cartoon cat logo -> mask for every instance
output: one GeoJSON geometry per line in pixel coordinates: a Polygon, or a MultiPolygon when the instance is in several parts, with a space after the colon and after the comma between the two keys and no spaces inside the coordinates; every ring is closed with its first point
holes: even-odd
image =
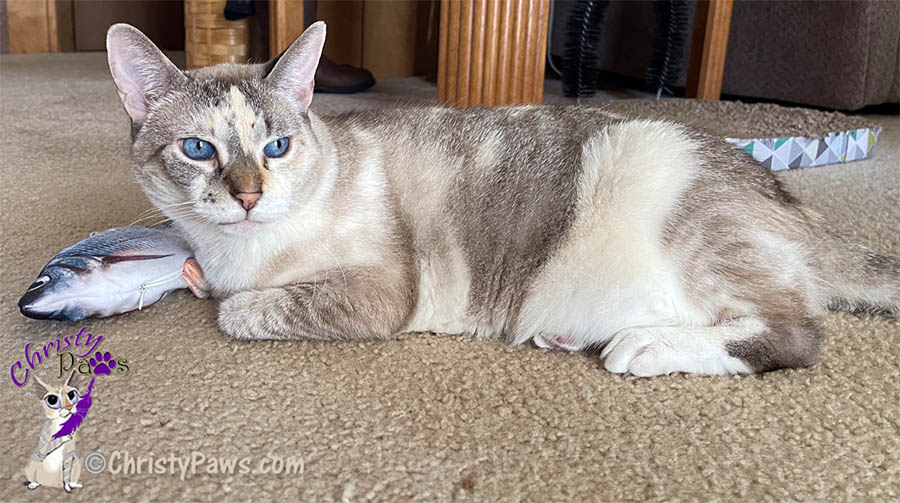
{"type": "Polygon", "coordinates": [[[26,485],[31,491],[41,486],[62,488],[67,492],[84,486],[79,482],[81,462],[76,453],[76,430],[84,419],[92,403],[91,392],[95,383],[93,377],[83,394],[78,389],[79,374],[74,370],[60,387],[50,387],[35,376],[34,388],[41,398],[42,408],[47,419],[41,431],[38,445],[25,469],[26,485]]]}

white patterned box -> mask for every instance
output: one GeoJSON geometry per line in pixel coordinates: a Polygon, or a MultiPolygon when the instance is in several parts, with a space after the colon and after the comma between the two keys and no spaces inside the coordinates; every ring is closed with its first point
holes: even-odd
{"type": "Polygon", "coordinates": [[[880,127],[876,129],[864,128],[829,134],[821,138],[787,137],[759,139],[745,139],[725,138],[726,141],[744,150],[770,170],[775,171],[855,161],[866,158],[873,149],[882,130],[880,127]]]}

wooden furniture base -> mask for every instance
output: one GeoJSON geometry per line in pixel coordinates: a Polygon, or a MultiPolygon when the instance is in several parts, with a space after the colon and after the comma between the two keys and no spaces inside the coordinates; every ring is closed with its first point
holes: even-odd
{"type": "Polygon", "coordinates": [[[71,0],[6,0],[6,14],[7,18],[6,27],[8,31],[8,51],[15,54],[20,53],[26,54],[33,53],[63,52],[74,50],[73,15],[73,6],[71,0]]]}
{"type": "Polygon", "coordinates": [[[438,70],[438,99],[441,104],[462,108],[476,106],[497,106],[517,104],[538,103],[542,102],[550,0],[441,0],[441,15],[438,70]]]}
{"type": "Polygon", "coordinates": [[[303,4],[303,0],[270,0],[268,5],[269,37],[269,57],[275,57],[288,47],[305,29],[303,4]]]}
{"type": "Polygon", "coordinates": [[[699,0],[694,21],[694,29],[691,54],[686,87],[686,93],[687,97],[709,100],[716,100],[720,98],[725,65],[731,17],[733,6],[733,0],[699,0]]]}

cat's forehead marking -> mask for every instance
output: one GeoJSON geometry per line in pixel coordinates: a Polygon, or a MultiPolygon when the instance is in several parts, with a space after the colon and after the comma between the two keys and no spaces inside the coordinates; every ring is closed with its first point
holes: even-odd
{"type": "Polygon", "coordinates": [[[265,121],[248,102],[245,96],[237,86],[232,85],[226,94],[225,98],[216,109],[212,121],[211,130],[218,132],[227,130],[227,125],[231,126],[233,133],[237,136],[241,148],[245,154],[252,155],[258,148],[258,141],[262,139],[265,134],[265,121]]]}

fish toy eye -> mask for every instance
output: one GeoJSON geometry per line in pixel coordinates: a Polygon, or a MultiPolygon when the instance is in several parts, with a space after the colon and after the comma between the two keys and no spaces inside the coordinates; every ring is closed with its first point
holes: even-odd
{"type": "Polygon", "coordinates": [[[196,138],[187,138],[181,141],[182,151],[190,158],[196,160],[209,160],[216,156],[216,150],[209,142],[196,138]]]}
{"type": "Polygon", "coordinates": [[[67,397],[70,403],[73,404],[77,403],[79,396],[77,390],[71,390],[67,393],[67,397]]]}
{"type": "Polygon", "coordinates": [[[290,145],[290,138],[284,137],[266,144],[263,150],[266,157],[271,158],[278,158],[284,155],[290,145]]]}
{"type": "Polygon", "coordinates": [[[51,281],[49,276],[44,275],[40,277],[31,285],[27,291],[32,291],[41,288],[51,281]]]}
{"type": "Polygon", "coordinates": [[[59,396],[55,394],[49,394],[44,397],[45,402],[51,409],[56,409],[60,408],[60,403],[59,396]]]}

